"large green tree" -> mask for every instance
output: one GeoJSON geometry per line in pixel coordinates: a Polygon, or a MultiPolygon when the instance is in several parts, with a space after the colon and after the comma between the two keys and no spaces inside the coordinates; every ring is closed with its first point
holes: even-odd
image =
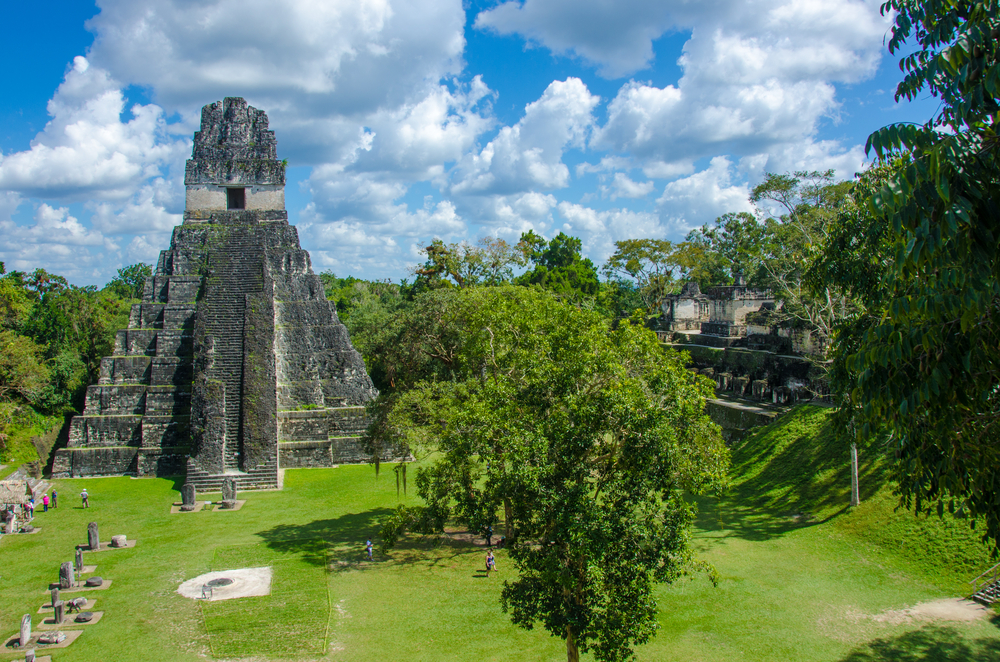
{"type": "Polygon", "coordinates": [[[522,285],[537,285],[569,300],[578,301],[596,296],[600,287],[597,272],[591,260],[581,256],[582,243],[579,238],[569,236],[561,232],[548,241],[532,231],[521,235],[519,245],[532,265],[531,269],[517,278],[515,282],[522,285]]]}
{"type": "Polygon", "coordinates": [[[686,356],[660,347],[653,332],[627,322],[612,330],[608,319],[536,289],[502,286],[432,294],[417,300],[415,320],[428,319],[428,332],[414,334],[412,352],[439,366],[436,371],[425,364],[421,377],[396,399],[381,432],[408,442],[411,448],[434,452],[432,465],[418,474],[418,488],[427,505],[418,513],[401,512],[387,522],[386,534],[394,536],[407,521],[433,530],[452,516],[479,530],[503,518],[510,556],[519,573],[505,583],[501,604],[517,625],[528,628],[539,624],[566,641],[568,661],[589,650],[600,660],[630,659],[633,646],[647,640],[656,631],[655,583],[671,581],[693,565],[687,539],[693,510],[684,494],[722,486],[729,458],[718,429],[703,412],[712,385],[686,370],[686,356]]]}
{"type": "Polygon", "coordinates": [[[940,111],[924,125],[891,125],[871,135],[868,144],[882,162],[895,166],[868,197],[868,210],[877,224],[887,229],[888,263],[878,280],[876,305],[883,313],[849,336],[847,367],[857,376],[851,398],[858,405],[861,435],[885,429],[890,435],[902,501],[920,511],[954,509],[977,516],[986,523],[986,537],[1000,542],[1000,395],[996,386],[1000,371],[1000,170],[997,151],[1000,80],[998,3],[976,2],[894,0],[881,6],[883,13],[893,15],[894,24],[888,50],[893,53],[908,52],[900,61],[905,77],[896,90],[897,100],[930,94],[941,99],[940,111]]]}

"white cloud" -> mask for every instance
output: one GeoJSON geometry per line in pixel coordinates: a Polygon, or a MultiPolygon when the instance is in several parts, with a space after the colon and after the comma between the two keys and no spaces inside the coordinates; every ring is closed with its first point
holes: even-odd
{"type": "Polygon", "coordinates": [[[23,195],[62,199],[99,199],[112,200],[126,198],[146,179],[160,174],[162,169],[190,148],[188,141],[167,139],[161,109],[154,105],[134,105],[130,110],[133,120],[120,122],[125,102],[119,86],[106,71],[89,65],[85,58],[78,56],[47,107],[52,119],[32,142],[30,150],[10,154],[0,158],[0,189],[18,192],[23,195]]]}
{"type": "Polygon", "coordinates": [[[267,110],[273,127],[280,128],[279,151],[297,164],[340,162],[351,149],[359,126],[364,126],[381,112],[391,115],[408,104],[415,105],[435,93],[441,80],[462,71],[464,13],[459,0],[415,0],[403,3],[386,0],[220,0],[192,3],[186,0],[102,0],[102,11],[87,24],[96,34],[90,57],[124,83],[149,87],[160,105],[184,113],[193,122],[202,104],[228,96],[244,96],[252,105],[267,110]]]}
{"type": "Polygon", "coordinates": [[[626,81],[602,113],[599,100],[578,77],[553,81],[513,125],[498,127],[491,105],[500,98],[474,71],[464,72],[465,17],[460,0],[205,0],[101,0],[101,11],[88,25],[96,39],[86,58],[77,58],[50,102],[51,121],[26,150],[0,156],[0,242],[22,242],[0,248],[0,257],[111,275],[113,259],[93,260],[101,249],[118,260],[154,260],[183,211],[182,167],[202,104],[237,94],[267,112],[277,133],[279,158],[314,167],[303,188],[310,197],[298,220],[304,243],[318,264],[341,273],[399,276],[431,237],[470,241],[483,232],[515,239],[528,228],[549,235],[561,229],[580,235],[595,261],[609,253],[616,238],[677,235],[728,211],[748,209],[748,188],[766,172],[832,168],[847,178],[864,163],[860,148],[819,137],[825,122],[838,120],[838,84],[860,82],[877,67],[887,22],[869,0],[707,0],[698,3],[645,0],[531,0],[504,2],[475,16],[475,28],[525,36],[532,44],[587,61],[606,78],[634,73],[654,63],[653,42],[670,31],[689,35],[678,63],[683,74],[675,84],[660,86],[640,80],[626,81]],[[144,87],[156,105],[130,105],[123,91],[132,85],[144,87]],[[19,225],[10,219],[25,200],[36,208],[34,225],[19,225]],[[590,209],[601,193],[610,200],[629,199],[636,209],[590,209]],[[55,203],[88,200],[79,220],[55,203]],[[430,185],[438,190],[421,204],[412,193],[430,185]]]}
{"type": "Polygon", "coordinates": [[[11,220],[0,220],[0,261],[4,261],[7,269],[32,270],[40,266],[66,276],[92,274],[95,267],[99,267],[107,260],[107,253],[116,254],[119,247],[115,242],[105,237],[99,232],[86,227],[64,207],[52,207],[43,203],[36,208],[32,225],[20,225],[11,220]]]}
{"type": "Polygon", "coordinates": [[[449,192],[453,195],[459,196],[519,193],[534,189],[555,189],[565,187],[569,180],[569,169],[562,161],[564,151],[571,146],[581,146],[593,123],[592,111],[599,101],[578,78],[569,78],[564,81],[553,81],[538,100],[528,104],[522,119],[514,126],[501,128],[499,134],[480,151],[468,154],[456,166],[449,192]]]}
{"type": "Polygon", "coordinates": [[[558,206],[559,215],[564,221],[558,229],[582,238],[585,252],[599,267],[614,251],[614,242],[630,238],[663,237],[671,232],[670,226],[663,223],[658,215],[646,212],[636,212],[621,208],[601,211],[575,203],[561,202],[558,206]]]}
{"type": "Polygon", "coordinates": [[[630,179],[625,173],[619,172],[614,175],[611,186],[601,186],[603,192],[609,193],[612,200],[620,197],[627,198],[643,198],[653,191],[655,185],[652,181],[642,182],[637,182],[630,179]]]}
{"type": "Polygon", "coordinates": [[[706,224],[725,213],[746,211],[751,212],[753,208],[749,201],[749,186],[745,183],[737,184],[732,182],[732,164],[727,157],[720,156],[712,159],[708,168],[667,184],[663,194],[657,201],[662,214],[670,218],[674,227],[685,230],[706,224]]]}
{"type": "Polygon", "coordinates": [[[526,0],[522,3],[512,0],[478,14],[475,21],[475,28],[493,30],[501,34],[520,34],[560,54],[574,54],[598,65],[601,76],[616,78],[644,68],[653,60],[652,42],[670,27],[669,5],[661,0],[626,0],[614,3],[600,1],[560,0],[526,0]]]}

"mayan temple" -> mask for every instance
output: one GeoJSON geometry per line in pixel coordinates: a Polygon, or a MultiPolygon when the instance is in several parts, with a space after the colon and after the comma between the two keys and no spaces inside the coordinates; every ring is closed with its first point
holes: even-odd
{"type": "Polygon", "coordinates": [[[276,157],[276,140],[265,112],[251,107],[240,97],[203,107],[200,130],[194,134],[193,153],[185,168],[186,204],[182,225],[175,226],[169,250],[161,252],[154,276],[146,281],[142,302],[132,307],[128,328],[118,332],[113,356],[103,358],[99,383],[88,388],[84,412],[72,420],[68,446],[56,452],[53,477],[112,475],[185,475],[199,490],[218,489],[224,477],[235,477],[241,489],[277,487],[278,467],[326,466],[365,459],[357,442],[365,423],[363,404],[377,394],[362,360],[328,300],[284,208],[285,166],[276,157]]]}

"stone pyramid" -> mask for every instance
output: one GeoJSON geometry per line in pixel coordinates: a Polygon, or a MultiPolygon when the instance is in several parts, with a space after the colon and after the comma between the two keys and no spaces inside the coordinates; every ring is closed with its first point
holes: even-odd
{"type": "Polygon", "coordinates": [[[243,98],[229,98],[202,108],[201,130],[195,133],[192,159],[186,163],[186,205],[183,224],[174,228],[170,249],[161,252],[154,276],[146,281],[142,302],[132,307],[128,328],[117,333],[114,356],[103,358],[99,383],[88,388],[84,412],[72,420],[68,446],[56,452],[53,477],[116,475],[186,475],[199,490],[218,489],[224,477],[235,477],[241,489],[276,487],[278,467],[326,466],[367,460],[357,441],[365,426],[364,403],[377,394],[363,363],[325,294],[284,208],[285,166],[276,157],[276,141],[265,112],[249,106],[243,98]]]}

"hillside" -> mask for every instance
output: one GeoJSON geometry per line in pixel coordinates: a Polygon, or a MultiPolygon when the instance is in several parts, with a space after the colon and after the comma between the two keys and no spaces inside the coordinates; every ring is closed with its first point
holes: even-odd
{"type": "Polygon", "coordinates": [[[733,494],[725,501],[747,505],[771,515],[784,514],[795,524],[806,525],[827,522],[837,531],[866,548],[875,556],[889,558],[935,584],[961,594],[968,589],[966,582],[990,566],[989,549],[965,519],[958,519],[946,512],[943,517],[925,517],[897,508],[898,501],[887,473],[886,448],[871,448],[859,454],[861,505],[853,510],[848,507],[850,496],[850,463],[848,447],[836,437],[831,422],[832,409],[804,405],[796,408],[774,423],[755,432],[733,449],[733,494]]]}

